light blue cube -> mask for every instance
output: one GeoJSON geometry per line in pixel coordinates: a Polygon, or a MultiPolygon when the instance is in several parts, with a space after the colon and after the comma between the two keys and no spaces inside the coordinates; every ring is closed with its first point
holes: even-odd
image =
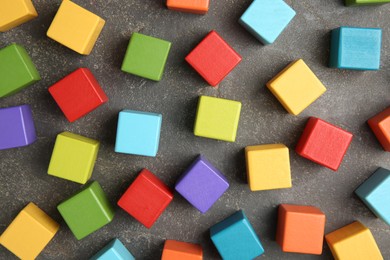
{"type": "Polygon", "coordinates": [[[210,232],[211,238],[219,253],[224,260],[238,260],[236,259],[245,260],[251,260],[263,254],[264,250],[260,241],[252,227],[244,212],[240,210],[224,220],[211,227],[210,232]]]}
{"type": "Polygon", "coordinates": [[[120,240],[116,239],[115,239],[107,245],[91,258],[91,260],[136,260],[133,256],[126,248],[121,242],[120,240]]]}
{"type": "Polygon", "coordinates": [[[370,178],[365,181],[362,185],[358,187],[355,192],[357,195],[375,215],[389,225],[390,225],[390,170],[383,168],[378,168],[370,178]]]}
{"type": "Polygon", "coordinates": [[[330,66],[331,67],[340,69],[363,70],[379,70],[380,66],[381,46],[382,30],[379,28],[368,28],[346,27],[340,27],[331,31],[330,66]]]}
{"type": "Polygon", "coordinates": [[[260,41],[265,45],[273,43],[278,37],[293,18],[297,14],[294,10],[282,0],[254,0],[254,1],[240,18],[239,23],[247,29],[251,33],[260,41]]]}
{"type": "Polygon", "coordinates": [[[119,113],[119,115],[115,148],[115,152],[122,153],[155,157],[158,151],[162,119],[162,115],[153,113],[128,110],[124,110],[119,113]]]}

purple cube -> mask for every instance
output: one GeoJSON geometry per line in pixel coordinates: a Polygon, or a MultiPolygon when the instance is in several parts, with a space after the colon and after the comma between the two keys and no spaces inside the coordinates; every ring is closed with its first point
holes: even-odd
{"type": "Polygon", "coordinates": [[[0,108],[0,150],[25,146],[29,145],[36,140],[36,133],[33,120],[31,109],[29,105],[20,105],[22,106],[17,106],[5,108],[0,108]]]}
{"type": "Polygon", "coordinates": [[[176,184],[175,189],[179,193],[196,208],[203,213],[207,212],[212,205],[218,200],[229,187],[229,183],[219,170],[218,170],[204,157],[200,155],[179,179],[176,184]]]}

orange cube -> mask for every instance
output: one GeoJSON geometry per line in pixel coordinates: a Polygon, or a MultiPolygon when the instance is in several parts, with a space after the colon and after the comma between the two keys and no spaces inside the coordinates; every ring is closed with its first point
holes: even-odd
{"type": "Polygon", "coordinates": [[[383,111],[375,116],[368,120],[368,123],[378,140],[381,144],[383,146],[384,150],[390,152],[390,107],[389,107],[383,111]]]}
{"type": "Polygon", "coordinates": [[[167,0],[167,5],[168,9],[184,12],[187,12],[197,14],[203,14],[207,13],[209,6],[209,0],[167,0]]]}
{"type": "Polygon", "coordinates": [[[203,255],[202,248],[200,245],[189,243],[172,240],[166,240],[165,243],[161,260],[201,260],[203,259],[203,255]]]}
{"type": "Polygon", "coordinates": [[[278,212],[278,219],[276,239],[277,243],[281,246],[283,252],[289,252],[309,254],[314,254],[318,255],[322,254],[325,223],[325,214],[317,208],[312,206],[302,206],[286,204],[280,204],[278,212]]]}

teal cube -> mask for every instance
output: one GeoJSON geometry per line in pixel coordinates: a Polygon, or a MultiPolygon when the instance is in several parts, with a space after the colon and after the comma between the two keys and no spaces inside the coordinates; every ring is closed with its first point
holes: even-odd
{"type": "Polygon", "coordinates": [[[219,253],[224,260],[251,260],[263,254],[264,250],[258,237],[252,227],[244,212],[240,210],[224,220],[211,227],[210,232],[211,238],[219,253]]]}
{"type": "Polygon", "coordinates": [[[363,184],[356,189],[355,193],[374,214],[379,218],[389,225],[390,225],[390,170],[383,168],[378,168],[373,174],[373,175],[366,180],[363,184]]]}
{"type": "Polygon", "coordinates": [[[158,151],[161,127],[162,119],[162,115],[160,114],[129,110],[122,110],[119,114],[115,147],[115,152],[122,153],[131,154],[154,157],[158,151]]]}
{"type": "Polygon", "coordinates": [[[89,260],[136,260],[133,256],[122,243],[119,239],[114,239],[89,260]]]}
{"type": "Polygon", "coordinates": [[[101,228],[105,225],[111,222],[114,216],[114,211],[101,187],[98,182],[95,181],[88,184],[81,190],[69,198],[58,205],[57,208],[72,232],[78,240],[83,238],[101,228]]]}

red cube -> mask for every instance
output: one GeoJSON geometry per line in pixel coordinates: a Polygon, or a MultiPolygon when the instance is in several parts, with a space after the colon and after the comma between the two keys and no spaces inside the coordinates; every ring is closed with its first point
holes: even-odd
{"type": "Polygon", "coordinates": [[[390,152],[390,107],[389,107],[383,111],[367,121],[370,127],[381,144],[384,150],[390,152]]]}
{"type": "Polygon", "coordinates": [[[141,223],[147,228],[151,228],[155,222],[173,199],[173,193],[169,187],[168,187],[159,179],[147,169],[143,169],[135,180],[122,196],[118,202],[118,205],[141,223]]]}
{"type": "Polygon", "coordinates": [[[73,122],[89,113],[101,105],[108,101],[108,98],[89,69],[85,68],[80,68],[75,71],[53,85],[48,90],[64,114],[68,121],[73,122]]]}
{"type": "Polygon", "coordinates": [[[312,161],[336,171],[339,167],[346,152],[352,140],[353,136],[352,134],[318,118],[312,117],[309,120],[299,141],[296,148],[296,152],[300,155],[312,161]]]}
{"type": "Polygon", "coordinates": [[[216,86],[239,64],[241,60],[241,56],[221,38],[216,31],[211,31],[187,56],[185,59],[211,86],[216,86]]]}

